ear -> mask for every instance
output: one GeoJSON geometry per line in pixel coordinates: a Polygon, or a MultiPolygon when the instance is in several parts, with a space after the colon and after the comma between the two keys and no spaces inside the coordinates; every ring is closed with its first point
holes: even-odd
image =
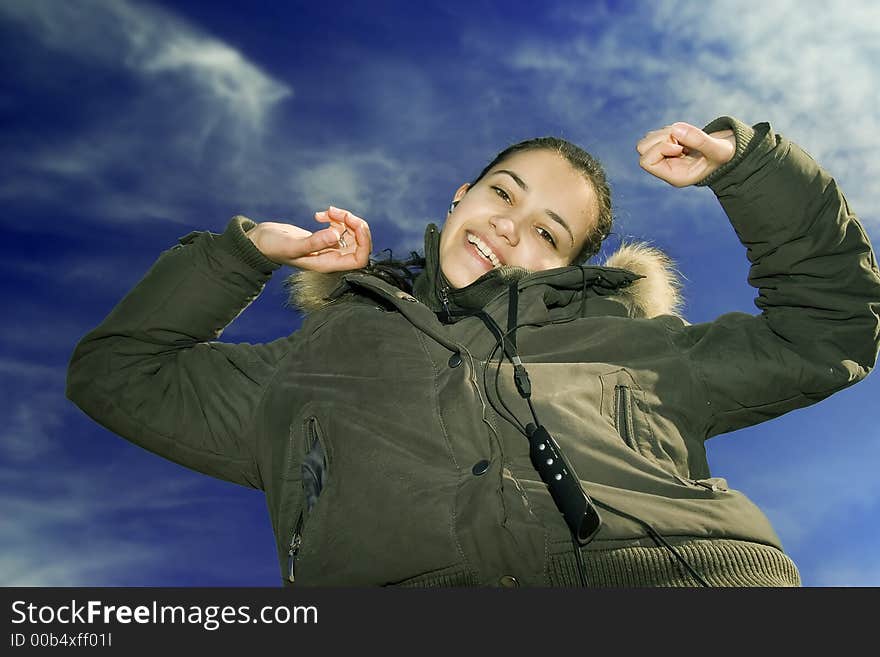
{"type": "Polygon", "coordinates": [[[457,202],[461,200],[470,187],[470,183],[465,183],[459,187],[454,196],[453,200],[457,202]]]}

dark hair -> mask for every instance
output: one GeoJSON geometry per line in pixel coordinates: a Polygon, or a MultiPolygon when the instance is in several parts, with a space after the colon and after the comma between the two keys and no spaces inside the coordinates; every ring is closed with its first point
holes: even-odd
{"type": "Polygon", "coordinates": [[[526,140],[516,143],[504,149],[485,167],[471,184],[471,187],[475,185],[493,168],[506,159],[517,153],[538,150],[548,150],[556,153],[570,163],[573,168],[582,173],[591,184],[597,197],[597,224],[592,233],[588,235],[581,249],[572,260],[572,264],[582,264],[597,254],[603,241],[610,234],[613,220],[610,188],[604,170],[599,161],[582,148],[560,137],[546,136],[526,140]]]}
{"type": "Polygon", "coordinates": [[[415,280],[419,273],[426,265],[425,256],[411,250],[409,259],[395,259],[391,249],[386,249],[382,251],[387,253],[387,257],[384,261],[371,258],[365,270],[372,274],[408,293],[412,293],[415,280]]]}

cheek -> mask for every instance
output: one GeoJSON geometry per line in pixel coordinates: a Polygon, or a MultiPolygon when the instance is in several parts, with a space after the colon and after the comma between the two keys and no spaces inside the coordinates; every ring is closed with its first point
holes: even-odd
{"type": "Polygon", "coordinates": [[[564,259],[556,255],[547,253],[547,248],[539,244],[530,245],[526,246],[521,244],[517,251],[515,261],[510,263],[518,265],[534,271],[539,271],[563,266],[567,264],[564,259]]]}
{"type": "Polygon", "coordinates": [[[461,264],[461,255],[454,246],[454,240],[455,236],[448,221],[442,232],[439,247],[439,262],[440,268],[447,280],[455,287],[462,287],[459,277],[458,270],[461,264]]]}
{"type": "Polygon", "coordinates": [[[448,215],[441,228],[440,235],[440,250],[448,249],[451,242],[455,240],[459,230],[460,219],[453,213],[448,215]]]}
{"type": "Polygon", "coordinates": [[[442,231],[439,246],[439,251],[441,263],[443,262],[444,258],[449,256],[453,251],[452,246],[453,240],[454,242],[453,228],[447,224],[442,231]]]}

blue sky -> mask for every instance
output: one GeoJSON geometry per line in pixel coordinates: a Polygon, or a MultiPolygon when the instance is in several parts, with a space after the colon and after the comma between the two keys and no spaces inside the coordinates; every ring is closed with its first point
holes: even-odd
{"type": "MultiPolygon", "coordinates": [[[[277,586],[281,582],[263,494],[199,475],[144,451],[95,424],[64,397],[65,368],[74,346],[142,276],[162,250],[193,229],[220,232],[233,214],[310,226],[312,212],[333,203],[370,220],[376,249],[420,249],[425,222],[441,222],[455,188],[472,177],[505,145],[529,137],[555,133],[585,146],[604,162],[612,183],[618,219],[598,261],[626,239],[646,239],[670,254],[685,277],[686,318],[696,323],[733,310],[756,312],[744,250],[709,189],[674,189],[640,171],[634,145],[646,131],[680,119],[699,125],[726,113],[753,124],[765,120],[808,150],[839,182],[875,244],[880,243],[880,112],[880,6],[873,2],[465,2],[359,2],[315,7],[313,2],[172,2],[7,0],[0,5],[2,153],[2,286],[8,318],[0,330],[0,578],[4,586],[277,586]]],[[[708,442],[712,472],[751,497],[768,515],[808,586],[880,586],[880,431],[873,420],[880,381],[874,376],[810,408],[708,442]]],[[[224,332],[223,340],[261,342],[288,334],[301,319],[284,306],[283,269],[255,303],[224,332]]]]}

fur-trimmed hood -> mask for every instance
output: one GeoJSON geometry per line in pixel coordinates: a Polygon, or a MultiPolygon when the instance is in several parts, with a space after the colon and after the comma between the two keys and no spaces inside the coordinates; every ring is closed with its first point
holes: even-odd
{"type": "MultiPolygon", "coordinates": [[[[680,316],[683,301],[681,295],[681,279],[673,261],[664,252],[645,242],[622,243],[619,248],[606,258],[601,267],[626,270],[642,276],[610,297],[621,301],[629,310],[630,317],[649,318],[667,314],[680,316]]],[[[338,287],[345,272],[322,273],[304,270],[299,270],[288,277],[285,284],[289,292],[287,305],[305,313],[312,312],[328,304],[331,292],[338,287]]]]}

